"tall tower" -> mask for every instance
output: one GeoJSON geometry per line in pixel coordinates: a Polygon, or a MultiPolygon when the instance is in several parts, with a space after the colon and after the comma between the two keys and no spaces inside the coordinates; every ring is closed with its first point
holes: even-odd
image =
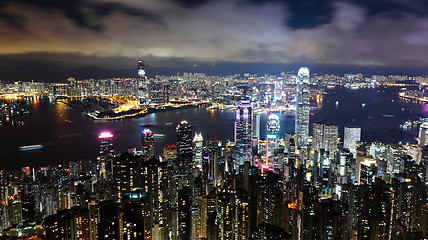
{"type": "Polygon", "coordinates": [[[266,159],[264,164],[265,166],[269,166],[270,169],[273,169],[274,165],[273,156],[274,158],[274,150],[279,147],[278,146],[278,139],[280,124],[278,115],[274,114],[270,114],[268,117],[267,131],[266,148],[266,159]]]}
{"type": "Polygon", "coordinates": [[[350,150],[351,154],[352,152],[355,157],[356,151],[356,143],[360,141],[361,141],[361,128],[356,126],[348,126],[344,128],[344,145],[343,147],[350,150]]]}
{"type": "Polygon", "coordinates": [[[251,162],[252,158],[252,145],[251,138],[252,140],[253,118],[253,112],[252,107],[250,101],[246,100],[242,100],[236,112],[235,129],[235,141],[237,152],[236,156],[235,169],[239,169],[239,166],[243,165],[246,160],[251,162]]]}
{"type": "Polygon", "coordinates": [[[149,101],[148,96],[148,87],[147,80],[145,75],[145,71],[144,62],[141,60],[139,60],[138,63],[138,97],[137,95],[139,105],[146,105],[148,102],[149,101]]]}
{"type": "Polygon", "coordinates": [[[188,123],[187,121],[181,121],[181,123],[177,126],[176,130],[177,134],[177,159],[180,170],[182,170],[189,171],[192,166],[193,155],[192,148],[192,132],[191,127],[188,123]]]}
{"type": "Polygon", "coordinates": [[[139,156],[128,153],[122,153],[121,155],[117,156],[113,159],[113,190],[114,198],[115,202],[121,202],[122,195],[126,193],[130,193],[135,187],[138,187],[138,180],[139,176],[138,171],[139,160],[140,160],[139,156]]]}
{"type": "Polygon", "coordinates": [[[109,167],[108,165],[110,164],[106,163],[106,159],[115,155],[115,152],[113,146],[113,136],[111,132],[101,132],[99,136],[98,135],[100,151],[99,152],[99,164],[98,168],[100,176],[101,176],[105,179],[107,179],[108,169],[111,169],[111,163],[109,167]]]}
{"type": "Polygon", "coordinates": [[[312,148],[313,150],[317,150],[324,149],[324,150],[329,152],[329,157],[333,157],[337,149],[338,135],[338,126],[333,124],[332,124],[313,123],[313,135],[312,148]]]}
{"type": "Polygon", "coordinates": [[[309,128],[310,98],[309,97],[309,69],[306,67],[301,67],[298,72],[297,80],[296,95],[296,113],[295,122],[296,142],[296,146],[299,148],[307,147],[306,146],[308,142],[309,128]]]}
{"type": "Polygon", "coordinates": [[[427,146],[428,140],[427,136],[428,134],[428,123],[424,122],[425,123],[422,123],[419,129],[419,133],[418,138],[419,145],[421,148],[425,147],[426,144],[427,146]]]}
{"type": "Polygon", "coordinates": [[[195,148],[194,157],[194,162],[199,171],[202,171],[202,160],[203,142],[203,138],[201,134],[202,133],[196,133],[193,140],[195,148]]]}
{"type": "Polygon", "coordinates": [[[111,132],[101,132],[99,136],[98,137],[99,141],[99,145],[100,149],[99,151],[100,157],[104,158],[108,155],[110,155],[114,153],[113,144],[113,136],[111,132]]]}
{"type": "Polygon", "coordinates": [[[151,157],[154,157],[154,135],[152,131],[148,129],[144,129],[141,133],[142,145],[142,151],[145,159],[143,160],[147,160],[151,157]]]}

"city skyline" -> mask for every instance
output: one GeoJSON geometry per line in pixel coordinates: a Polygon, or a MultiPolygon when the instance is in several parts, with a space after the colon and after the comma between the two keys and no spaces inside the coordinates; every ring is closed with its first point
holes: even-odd
{"type": "Polygon", "coordinates": [[[140,78],[92,79],[80,81],[70,77],[66,83],[20,82],[0,82],[1,108],[0,130],[7,142],[0,145],[6,159],[0,172],[0,235],[8,237],[31,237],[37,239],[174,239],[178,240],[257,239],[380,239],[402,240],[425,239],[427,234],[426,187],[428,168],[425,124],[428,119],[419,114],[427,113],[428,94],[422,86],[428,82],[428,77],[418,76],[346,74],[342,76],[332,75],[311,76],[308,67],[301,67],[297,74],[282,72],[280,76],[247,74],[222,77],[197,73],[149,78],[145,76],[143,62],[139,61],[135,69],[140,78]],[[41,165],[32,160],[29,166],[22,161],[36,158],[42,156],[41,165]],[[419,128],[419,141],[405,138],[415,136],[413,127],[419,128]],[[23,167],[9,171],[5,166],[24,163],[23,167]],[[386,136],[392,142],[383,142],[386,136]],[[7,153],[19,151],[16,156],[7,153]]]}
{"type": "MultiPolygon", "coordinates": [[[[311,1],[304,3],[297,1],[259,1],[253,0],[237,1],[165,1],[161,2],[144,1],[98,1],[92,0],[69,3],[57,3],[50,1],[7,1],[0,4],[0,29],[3,37],[0,41],[0,80],[49,80],[54,76],[59,82],[71,75],[81,75],[88,78],[96,78],[102,74],[100,69],[88,68],[77,70],[81,67],[95,66],[109,71],[108,76],[124,77],[126,69],[139,59],[144,59],[152,69],[151,73],[196,71],[217,74],[251,72],[259,73],[264,71],[272,74],[294,69],[298,66],[307,65],[315,72],[342,71],[385,73],[407,73],[411,72],[426,73],[427,61],[424,54],[428,51],[426,41],[428,20],[426,3],[422,1],[409,2],[388,0],[378,3],[363,1],[331,1],[325,2],[311,1]],[[22,66],[31,71],[32,75],[21,73],[22,66]]],[[[137,76],[128,72],[128,77],[137,76]]]]}
{"type": "Polygon", "coordinates": [[[428,1],[384,0],[380,1],[358,0],[307,1],[291,0],[137,0],[2,0],[0,7],[0,239],[105,239],[184,240],[269,239],[424,240],[428,238],[428,59],[428,1]]]}

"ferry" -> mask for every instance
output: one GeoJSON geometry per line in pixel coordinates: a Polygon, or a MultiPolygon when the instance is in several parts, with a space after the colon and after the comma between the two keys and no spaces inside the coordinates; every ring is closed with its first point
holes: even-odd
{"type": "Polygon", "coordinates": [[[21,146],[20,149],[21,151],[34,150],[38,149],[42,149],[43,147],[43,145],[37,144],[39,145],[35,145],[21,146]]]}

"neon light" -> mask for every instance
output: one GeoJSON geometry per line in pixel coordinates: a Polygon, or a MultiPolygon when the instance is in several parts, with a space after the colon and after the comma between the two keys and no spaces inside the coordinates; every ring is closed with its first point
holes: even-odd
{"type": "Polygon", "coordinates": [[[149,134],[153,134],[153,132],[149,129],[144,129],[142,132],[142,134],[146,134],[145,135],[149,134]]]}
{"type": "Polygon", "coordinates": [[[272,139],[276,139],[277,137],[277,136],[273,134],[269,134],[268,133],[267,138],[272,139]]]}
{"type": "Polygon", "coordinates": [[[101,134],[100,132],[99,138],[102,139],[109,138],[113,138],[113,134],[112,136],[111,132],[102,132],[101,134]]]}
{"type": "Polygon", "coordinates": [[[269,165],[262,165],[262,172],[266,172],[269,171],[269,165]]]}

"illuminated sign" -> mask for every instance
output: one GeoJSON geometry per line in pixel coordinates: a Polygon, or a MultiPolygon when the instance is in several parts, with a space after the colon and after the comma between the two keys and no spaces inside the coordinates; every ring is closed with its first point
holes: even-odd
{"type": "Polygon", "coordinates": [[[272,139],[276,139],[277,137],[277,135],[273,134],[269,134],[268,133],[267,138],[272,139]]]}
{"type": "Polygon", "coordinates": [[[111,138],[114,136],[110,133],[112,132],[102,132],[99,136],[100,139],[111,138]]]}

